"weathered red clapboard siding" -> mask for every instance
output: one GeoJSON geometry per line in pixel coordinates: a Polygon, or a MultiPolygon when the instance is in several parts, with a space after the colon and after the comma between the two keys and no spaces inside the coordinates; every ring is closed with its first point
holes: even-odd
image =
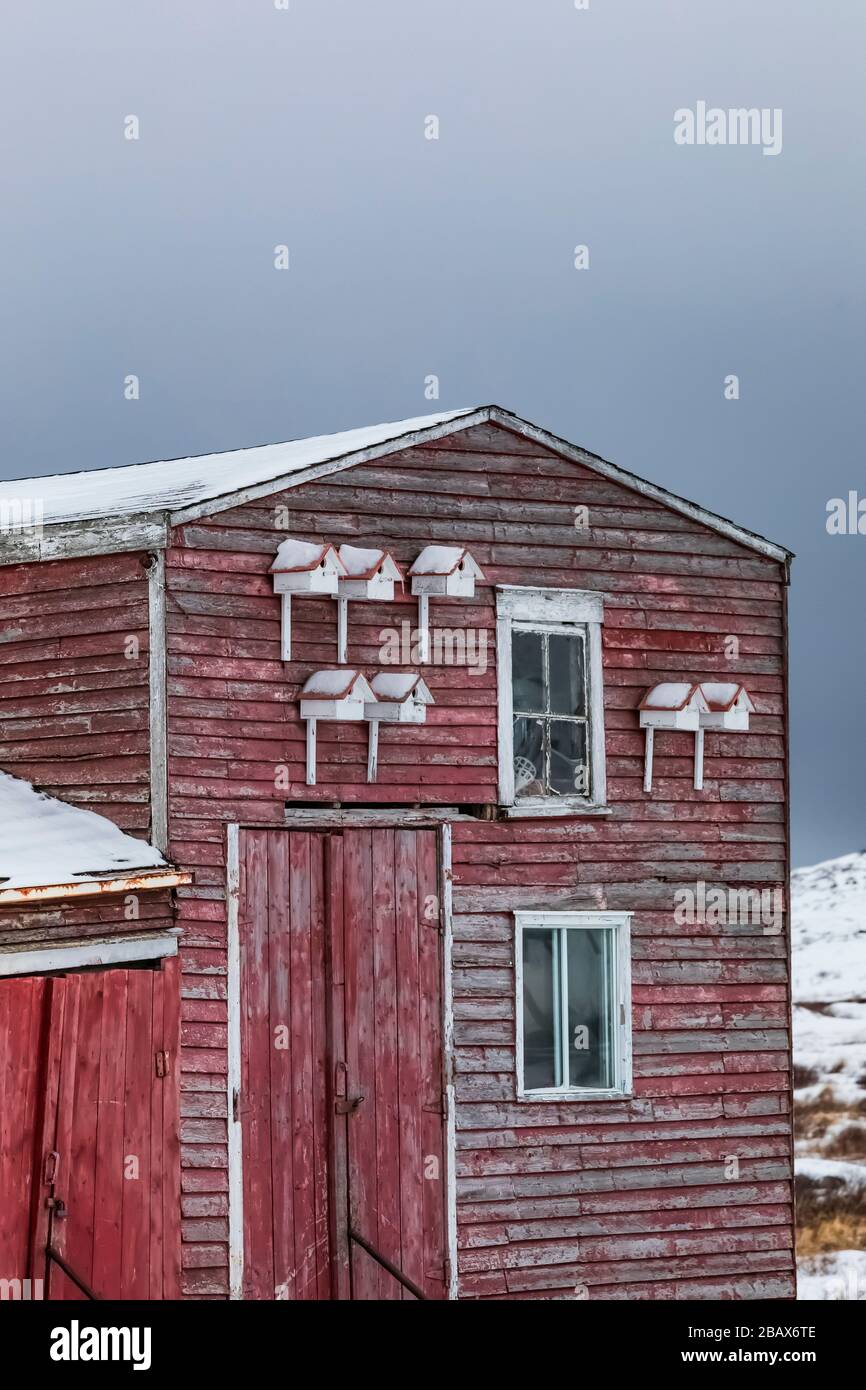
{"type": "MultiPolygon", "coordinates": [[[[283,802],[473,805],[497,800],[494,583],[584,587],[605,593],[604,663],[610,818],[544,823],[457,822],[454,827],[455,989],[461,1294],[471,1298],[573,1297],[580,1286],[603,1298],[789,1297],[792,1292],[787,935],[674,923],[674,892],[698,879],[761,888],[784,883],[787,863],[784,584],[782,567],[643,497],[499,428],[485,426],[177,529],[167,558],[171,831],[173,856],[196,874],[196,886],[180,893],[185,1063],[182,1080],[184,1288],[193,1297],[221,1297],[227,1290],[225,1047],[225,823],[283,824],[283,802]],[[487,630],[489,668],[473,676],[454,666],[429,669],[436,704],[425,727],[381,732],[379,782],[366,786],[366,728],[320,726],[317,788],[306,788],[296,693],[310,669],[335,665],[335,608],[330,601],[298,600],[293,607],[294,661],[286,668],[279,659],[279,609],[267,571],[278,539],[287,534],[384,545],[406,563],[430,540],[467,542],[487,576],[474,601],[432,601],[432,626],[487,630]],[[533,905],[634,910],[635,1097],[632,1101],[560,1106],[516,1103],[514,1068],[513,909],[533,905]],[[690,739],[657,733],[653,794],[642,792],[643,740],[635,712],[641,693],[657,679],[716,674],[745,681],[759,706],[748,735],[706,734],[705,791],[693,792],[690,739]],[[589,506],[590,531],[575,533],[574,507],[589,506]],[[725,1180],[724,1160],[739,1157],[740,1180],[725,1180]],[[740,639],[739,659],[724,656],[727,636],[740,639]]],[[[350,606],[349,663],[367,671],[379,665],[380,632],[415,620],[415,601],[350,606]]]]}
{"type": "Polygon", "coordinates": [[[105,815],[125,829],[146,837],[149,829],[148,606],[147,555],[128,554],[0,567],[0,766],[52,794],[105,815]],[[137,656],[129,639],[139,643],[137,656]]]}
{"type": "Polygon", "coordinates": [[[174,925],[174,912],[170,891],[143,892],[135,896],[135,918],[127,915],[134,908],[130,898],[123,895],[104,895],[100,897],[74,900],[64,903],[7,905],[0,907],[0,945],[33,946],[84,940],[90,937],[115,937],[121,934],[151,933],[171,929],[174,925]]]}

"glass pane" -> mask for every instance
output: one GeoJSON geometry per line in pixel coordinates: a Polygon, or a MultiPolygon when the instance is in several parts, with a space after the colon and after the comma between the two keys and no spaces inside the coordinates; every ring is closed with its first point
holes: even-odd
{"type": "Polygon", "coordinates": [[[513,735],[515,798],[544,795],[543,774],[543,764],[544,760],[543,739],[544,734],[542,721],[534,718],[518,717],[514,719],[513,735]]]}
{"type": "Polygon", "coordinates": [[[551,633],[548,638],[549,656],[550,713],[586,716],[585,680],[584,667],[585,659],[583,637],[551,633]]]}
{"type": "Polygon", "coordinates": [[[550,751],[550,788],[557,794],[571,796],[589,796],[590,792],[587,750],[587,724],[552,719],[549,723],[550,751]]]}
{"type": "Polygon", "coordinates": [[[568,1030],[569,1082],[576,1087],[612,1088],[616,1084],[614,1060],[614,1023],[615,991],[613,975],[613,932],[602,929],[567,930],[568,1030]]]}
{"type": "Polygon", "coordinates": [[[545,708],[544,698],[543,651],[543,638],[541,634],[514,630],[512,634],[512,666],[513,710],[523,712],[543,712],[545,708]]]}
{"type": "Polygon", "coordinates": [[[545,929],[526,929],[523,935],[523,1005],[524,1089],[539,1089],[561,1085],[560,1052],[560,1019],[558,977],[558,962],[555,958],[555,932],[545,929]]]}

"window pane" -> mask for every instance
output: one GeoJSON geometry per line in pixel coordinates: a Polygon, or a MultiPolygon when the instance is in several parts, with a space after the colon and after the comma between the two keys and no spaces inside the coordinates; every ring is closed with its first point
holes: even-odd
{"type": "Polygon", "coordinates": [[[581,929],[567,931],[568,1034],[569,1084],[576,1087],[612,1088],[616,1084],[614,1060],[614,1017],[615,995],[613,975],[613,933],[608,929],[581,929]]]}
{"type": "Polygon", "coordinates": [[[524,1090],[553,1087],[562,1084],[559,1061],[560,1045],[560,1019],[558,977],[558,962],[555,958],[555,932],[544,929],[526,929],[523,935],[523,1016],[524,1090]]]}
{"type": "Polygon", "coordinates": [[[551,633],[548,638],[549,652],[550,713],[571,715],[586,715],[584,657],[584,643],[582,637],[551,633]]]}
{"type": "Polygon", "coordinates": [[[545,791],[543,783],[543,773],[544,753],[543,747],[544,731],[542,722],[534,718],[518,717],[514,719],[513,737],[515,798],[543,795],[545,791]]]}
{"type": "Polygon", "coordinates": [[[550,785],[552,790],[561,795],[576,796],[590,796],[589,767],[587,755],[587,724],[552,719],[549,723],[550,751],[550,785]]]}
{"type": "Polygon", "coordinates": [[[513,707],[516,712],[544,712],[543,638],[542,634],[513,630],[512,635],[512,669],[513,707]]]}

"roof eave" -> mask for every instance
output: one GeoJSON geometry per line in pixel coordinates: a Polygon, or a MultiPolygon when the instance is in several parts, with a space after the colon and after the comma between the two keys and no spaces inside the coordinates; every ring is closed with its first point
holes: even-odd
{"type": "Polygon", "coordinates": [[[67,900],[71,898],[92,897],[109,894],[171,889],[192,883],[192,875],[166,865],[166,869],[132,871],[128,874],[108,877],[95,876],[91,879],[47,885],[20,886],[9,888],[0,888],[0,906],[15,904],[37,904],[67,900]]]}

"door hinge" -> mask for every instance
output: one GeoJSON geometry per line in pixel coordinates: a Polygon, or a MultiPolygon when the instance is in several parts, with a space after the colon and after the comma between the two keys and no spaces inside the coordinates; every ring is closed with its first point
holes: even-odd
{"type": "Polygon", "coordinates": [[[236,1086],[232,1091],[232,1119],[233,1123],[237,1123],[239,1119],[239,1090],[236,1086]]]}
{"type": "Polygon", "coordinates": [[[165,1078],[170,1072],[169,1053],[167,1050],[158,1050],[155,1054],[155,1073],[158,1078],[165,1078]]]}

